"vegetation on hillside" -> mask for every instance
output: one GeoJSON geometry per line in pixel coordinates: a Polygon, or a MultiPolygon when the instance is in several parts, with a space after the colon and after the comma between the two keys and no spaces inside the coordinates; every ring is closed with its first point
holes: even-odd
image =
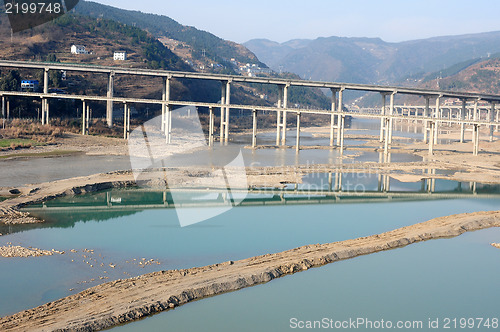
{"type": "Polygon", "coordinates": [[[232,57],[241,63],[255,63],[262,67],[266,68],[267,66],[259,61],[254,54],[243,47],[240,47],[236,44],[222,39],[208,32],[200,30],[189,26],[185,26],[166,16],[142,13],[143,12],[125,10],[88,1],[81,1],[75,9],[78,14],[99,18],[105,18],[114,20],[122,23],[139,27],[148,31],[158,38],[162,36],[184,42],[194,49],[194,56],[198,58],[205,56],[210,58],[219,63],[228,63],[232,57]]]}

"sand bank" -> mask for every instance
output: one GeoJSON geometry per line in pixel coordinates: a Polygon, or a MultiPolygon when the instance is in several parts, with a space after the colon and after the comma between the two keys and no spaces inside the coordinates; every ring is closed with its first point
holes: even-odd
{"type": "Polygon", "coordinates": [[[411,244],[429,240],[459,236],[465,232],[494,227],[500,227],[500,212],[477,212],[479,213],[457,215],[433,219],[426,222],[367,237],[326,244],[309,245],[287,251],[197,268],[166,271],[148,274],[134,278],[114,281],[94,287],[80,293],[25,311],[0,319],[0,329],[7,331],[57,330],[85,330],[90,331],[103,329],[142,318],[196,300],[268,282],[276,278],[338,261],[387,250],[404,247],[411,244]]]}

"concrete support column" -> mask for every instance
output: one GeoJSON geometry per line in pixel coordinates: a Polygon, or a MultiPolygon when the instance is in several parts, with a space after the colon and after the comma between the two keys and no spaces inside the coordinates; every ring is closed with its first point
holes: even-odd
{"type": "Polygon", "coordinates": [[[86,131],[88,135],[89,132],[90,123],[91,117],[91,112],[90,105],[87,105],[87,109],[86,112],[87,110],[86,119],[86,131]]]}
{"type": "MultiPolygon", "coordinates": [[[[86,101],[84,100],[82,100],[82,135],[86,135],[87,133],[87,125],[86,123],[87,119],[86,112],[87,108],[86,101]]],[[[43,111],[42,113],[42,119],[43,117],[43,111]]]]}
{"type": "Polygon", "coordinates": [[[343,88],[339,90],[338,101],[338,106],[337,104],[338,110],[337,109],[338,114],[337,121],[338,125],[337,136],[337,145],[341,145],[341,154],[342,152],[343,142],[341,141],[344,134],[344,124],[342,116],[343,110],[343,96],[344,88],[343,88]]]}
{"type": "Polygon", "coordinates": [[[5,111],[6,103],[5,96],[2,96],[2,119],[6,120],[5,119],[6,116],[5,111]]]}
{"type": "MultiPolygon", "coordinates": [[[[434,144],[437,144],[438,142],[439,128],[439,121],[435,121],[434,124],[434,144]]],[[[440,114],[441,111],[440,106],[441,96],[440,96],[436,98],[436,103],[435,118],[438,118],[440,114]]]]}
{"type": "Polygon", "coordinates": [[[495,102],[491,102],[491,107],[488,113],[489,117],[488,117],[490,124],[489,129],[490,133],[489,137],[490,135],[489,141],[492,142],[493,142],[494,136],[494,124],[493,126],[494,118],[495,109],[496,105],[495,102]]]}
{"type": "Polygon", "coordinates": [[[226,96],[226,90],[227,86],[223,80],[221,83],[221,100],[220,105],[221,103],[220,114],[220,131],[219,136],[220,134],[220,142],[222,145],[224,141],[225,129],[225,118],[226,112],[225,112],[226,96]]]}
{"type": "MultiPolygon", "coordinates": [[[[276,145],[279,146],[281,141],[281,132],[282,122],[281,118],[282,114],[281,110],[277,110],[277,119],[276,138],[276,145]]],[[[282,103],[284,96],[284,90],[282,86],[278,86],[278,96],[277,107],[278,109],[282,108],[282,103]]]]}
{"type": "Polygon", "coordinates": [[[334,138],[335,118],[335,113],[337,105],[337,92],[340,90],[332,88],[331,91],[332,95],[331,104],[331,111],[332,111],[330,123],[330,147],[334,147],[334,138]]]}
{"type": "Polygon", "coordinates": [[[496,129],[497,133],[499,131],[500,113],[500,109],[497,109],[496,114],[496,120],[497,126],[496,124],[496,129]]]}
{"type": "Polygon", "coordinates": [[[6,100],[6,106],[7,120],[10,120],[10,101],[8,97],[6,100]]]}
{"type": "MultiPolygon", "coordinates": [[[[385,117],[381,117],[380,136],[379,143],[380,141],[380,143],[384,141],[385,119],[385,117]]],[[[386,115],[386,95],[382,93],[382,104],[381,115],[386,115]]]]}
{"type": "Polygon", "coordinates": [[[299,152],[300,148],[300,127],[301,113],[299,112],[297,112],[297,124],[296,141],[296,152],[299,152]]]}
{"type": "Polygon", "coordinates": [[[172,134],[171,136],[172,130],[172,106],[168,104],[166,108],[166,114],[165,131],[165,135],[166,143],[169,144],[171,143],[172,134]]]}
{"type": "Polygon", "coordinates": [[[283,106],[284,110],[283,111],[282,126],[282,130],[281,145],[285,146],[286,144],[286,140],[287,120],[287,113],[286,109],[288,108],[288,94],[289,84],[286,84],[283,88],[283,106]]]}
{"type": "Polygon", "coordinates": [[[162,104],[162,114],[161,129],[164,133],[165,132],[165,128],[166,120],[165,115],[166,117],[166,111],[167,105],[170,100],[170,94],[171,76],[167,76],[169,77],[162,78],[163,82],[162,91],[162,99],[165,103],[162,104]]]}
{"type": "Polygon", "coordinates": [[[49,114],[50,108],[49,99],[45,99],[45,124],[49,125],[49,114]]]}
{"type": "MultiPolygon", "coordinates": [[[[108,99],[107,103],[106,114],[106,119],[108,127],[112,127],[113,125],[113,101],[108,99]]],[[[107,98],[113,98],[114,94],[114,77],[115,73],[113,71],[109,73],[108,77],[108,81],[107,98]]]]}
{"type": "Polygon", "coordinates": [[[128,139],[129,130],[129,126],[128,123],[129,117],[128,104],[126,103],[124,103],[124,116],[123,114],[124,122],[124,127],[123,125],[124,131],[124,138],[125,140],[128,139]]]}
{"type": "Polygon", "coordinates": [[[475,124],[474,123],[473,130],[473,155],[477,156],[479,152],[479,134],[480,130],[479,125],[475,124]]]}
{"type": "Polygon", "coordinates": [[[45,125],[45,120],[46,104],[46,100],[47,99],[43,98],[41,100],[41,124],[44,125],[45,125]]]}
{"type": "MultiPolygon", "coordinates": [[[[465,120],[466,114],[466,101],[464,98],[462,101],[462,106],[460,110],[460,114],[459,119],[463,121],[464,120],[465,120]]],[[[465,123],[463,122],[460,125],[460,143],[464,143],[465,137],[465,123]]]]}
{"type": "MultiPolygon", "coordinates": [[[[424,115],[423,113],[424,118],[428,118],[429,117],[430,109],[430,99],[429,97],[425,97],[426,103],[425,102],[424,115]]],[[[424,120],[423,126],[424,126],[423,130],[424,134],[424,143],[427,143],[428,133],[429,128],[429,124],[428,120],[424,120]]]]}
{"type": "Polygon", "coordinates": [[[256,148],[257,140],[257,110],[253,109],[252,112],[252,124],[253,122],[252,131],[252,148],[256,148]]]}
{"type": "MultiPolygon", "coordinates": [[[[472,120],[474,121],[478,121],[479,119],[478,108],[478,104],[479,100],[477,98],[474,102],[473,108],[472,111],[472,120]]],[[[472,138],[473,144],[475,147],[475,143],[476,135],[477,137],[475,130],[475,124],[472,133],[472,138]]]]}
{"type": "MultiPolygon", "coordinates": [[[[226,106],[225,111],[226,111],[225,128],[225,143],[229,142],[228,141],[229,131],[229,124],[230,110],[229,106],[226,106]]],[[[231,84],[231,81],[227,81],[226,84],[226,105],[230,105],[231,84]]]]}
{"type": "Polygon", "coordinates": [[[432,156],[433,154],[434,137],[435,131],[435,122],[431,121],[430,123],[429,134],[429,156],[432,156]]]}
{"type": "Polygon", "coordinates": [[[479,116],[478,111],[478,103],[480,101],[476,99],[474,103],[473,112],[473,119],[474,121],[478,121],[479,116]]]}
{"type": "MultiPolygon", "coordinates": [[[[42,125],[48,124],[48,114],[47,116],[48,110],[48,103],[46,98],[42,98],[41,104],[42,114],[42,115],[41,119],[42,125]]],[[[49,69],[45,67],[44,72],[43,93],[48,95],[49,89],[49,69]]]]}
{"type": "Polygon", "coordinates": [[[213,107],[209,107],[209,133],[208,142],[209,146],[213,146],[214,142],[214,112],[213,107]]]}
{"type": "Polygon", "coordinates": [[[340,118],[340,155],[343,155],[344,145],[345,124],[345,115],[341,115],[340,118]]]}
{"type": "Polygon", "coordinates": [[[388,136],[389,142],[387,143],[392,144],[393,125],[393,120],[392,116],[394,113],[394,97],[396,93],[397,92],[393,92],[390,96],[390,106],[389,113],[391,116],[391,118],[389,120],[389,138],[388,136]]]}

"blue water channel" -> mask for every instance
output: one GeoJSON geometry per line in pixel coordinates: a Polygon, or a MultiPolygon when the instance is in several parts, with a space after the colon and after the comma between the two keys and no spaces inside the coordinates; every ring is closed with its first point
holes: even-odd
{"type": "MultiPolygon", "coordinates": [[[[208,220],[188,227],[180,227],[174,209],[118,209],[109,211],[71,210],[47,212],[42,214],[49,222],[38,225],[5,227],[1,229],[0,245],[10,244],[65,251],[65,254],[38,258],[18,258],[0,259],[0,316],[10,314],[46,303],[98,284],[120,278],[135,276],[154,271],[202,266],[230,260],[237,260],[268,253],[278,252],[308,244],[334,242],[383,232],[442,216],[459,213],[499,209],[500,200],[496,198],[467,198],[458,199],[405,200],[362,202],[333,202],[324,204],[241,206],[208,220]]],[[[102,199],[103,192],[48,202],[46,206],[97,205],[102,199]]],[[[371,256],[325,268],[337,270],[346,264],[355,264],[354,269],[371,271],[371,256]]],[[[321,273],[322,268],[311,272],[306,272],[287,281],[271,282],[280,285],[307,277],[324,279],[330,272],[321,273]]],[[[304,305],[302,297],[297,296],[297,306],[310,306],[316,302],[316,308],[325,306],[322,298],[308,298],[304,305]]],[[[456,191],[456,185],[448,181],[438,180],[437,190],[456,191]]],[[[120,204],[126,204],[126,191],[114,191],[112,197],[125,197],[120,204]]],[[[221,328],[216,330],[233,330],[230,324],[225,326],[223,321],[216,323],[221,328]]],[[[408,286],[420,279],[420,273],[406,280],[408,286]]],[[[303,286],[320,285],[315,281],[306,281],[303,286]]],[[[406,186],[393,180],[396,190],[406,186]]],[[[241,300],[236,293],[228,296],[236,301],[241,300]]],[[[407,190],[421,186],[413,184],[406,184],[407,190]]],[[[247,330],[260,330],[259,325],[254,325],[247,330]]],[[[260,286],[250,290],[245,290],[241,294],[258,290],[260,286]]],[[[333,292],[329,285],[325,284],[325,291],[333,292]]],[[[364,298],[364,293],[360,291],[355,297],[364,298]]],[[[483,192],[491,192],[492,188],[485,186],[483,192]]],[[[489,250],[487,240],[480,243],[489,250]]],[[[465,183],[462,187],[466,194],[469,189],[465,183]]],[[[431,260],[429,264],[440,264],[438,260],[431,260]]],[[[483,234],[496,234],[494,229],[483,234]]],[[[485,259],[483,263],[488,266],[492,263],[485,259]]],[[[367,183],[368,190],[376,185],[367,183]]],[[[497,289],[492,282],[491,290],[497,289]]],[[[414,260],[411,256],[402,259],[414,260]]],[[[294,286],[288,291],[294,293],[294,286]]],[[[180,310],[187,310],[191,304],[180,310]]],[[[383,254],[374,257],[387,257],[383,254]]]]}

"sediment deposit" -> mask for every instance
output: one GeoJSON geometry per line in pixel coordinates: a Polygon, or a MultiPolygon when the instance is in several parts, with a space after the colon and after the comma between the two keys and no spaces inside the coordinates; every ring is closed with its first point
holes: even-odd
{"type": "Polygon", "coordinates": [[[130,279],[114,281],[94,287],[77,294],[28,310],[0,319],[0,329],[4,331],[32,331],[36,330],[53,331],[90,331],[99,330],[132,321],[200,299],[271,281],[276,278],[338,261],[387,250],[399,248],[415,243],[435,239],[456,237],[466,232],[493,227],[500,227],[500,212],[478,212],[438,218],[422,223],[367,237],[326,244],[309,245],[287,251],[197,268],[157,272],[130,279]]]}

